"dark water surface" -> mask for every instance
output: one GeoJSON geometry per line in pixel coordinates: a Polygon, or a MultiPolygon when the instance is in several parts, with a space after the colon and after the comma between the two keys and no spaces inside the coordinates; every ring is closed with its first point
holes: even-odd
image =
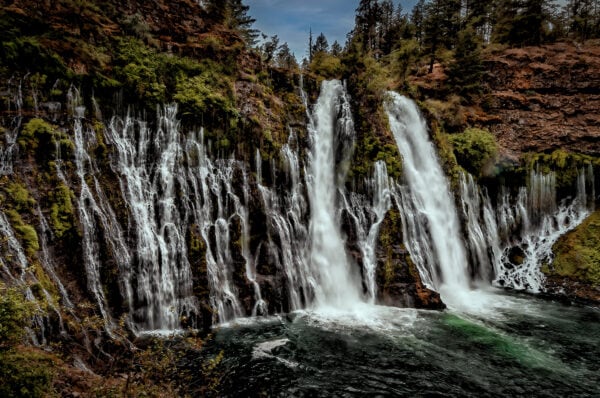
{"type": "Polygon", "coordinates": [[[370,396],[546,396],[551,397],[600,396],[600,309],[591,307],[568,306],[527,296],[495,294],[487,298],[492,304],[485,308],[466,311],[450,310],[443,312],[422,311],[365,305],[347,312],[322,310],[311,312],[302,312],[260,321],[254,320],[244,321],[218,328],[208,350],[215,353],[223,351],[224,358],[220,368],[224,373],[219,396],[235,397],[272,396],[370,396]]]}

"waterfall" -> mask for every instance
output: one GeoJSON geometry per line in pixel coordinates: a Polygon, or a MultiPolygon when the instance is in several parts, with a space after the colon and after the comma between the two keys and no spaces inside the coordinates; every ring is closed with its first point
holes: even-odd
{"type": "Polygon", "coordinates": [[[30,302],[35,306],[36,311],[32,319],[32,323],[36,330],[27,328],[28,335],[31,341],[35,345],[41,345],[46,344],[46,324],[45,311],[46,305],[60,316],[58,305],[53,299],[51,294],[40,284],[35,274],[35,270],[31,267],[24,249],[17,237],[12,227],[8,218],[4,212],[0,211],[0,236],[2,239],[0,243],[0,272],[4,275],[4,279],[9,281],[9,284],[20,286],[24,291],[25,299],[30,302]],[[36,297],[32,289],[34,285],[43,296],[40,301],[36,297]]]}
{"type": "Polygon", "coordinates": [[[390,125],[403,160],[403,170],[406,186],[397,197],[405,228],[404,234],[405,244],[420,270],[426,270],[424,281],[443,294],[444,299],[450,301],[459,300],[460,294],[469,290],[469,282],[467,260],[456,209],[447,181],[437,157],[435,149],[428,137],[427,127],[414,102],[391,91],[385,105],[390,125]]]}
{"type": "Polygon", "coordinates": [[[591,165],[578,171],[575,197],[563,200],[560,204],[557,204],[556,172],[542,173],[534,169],[530,172],[528,186],[521,188],[516,200],[511,200],[508,190],[504,190],[499,199],[497,218],[501,233],[508,241],[503,242],[502,257],[498,263],[495,281],[498,285],[537,293],[543,291],[545,278],[541,270],[542,264],[552,262],[552,247],[559,237],[581,224],[594,208],[594,177],[591,165]]]}
{"type": "Polygon", "coordinates": [[[18,149],[17,140],[18,134],[20,130],[23,117],[22,114],[23,101],[22,82],[21,78],[17,80],[14,76],[9,79],[7,86],[8,100],[8,112],[14,115],[10,119],[9,128],[4,129],[4,137],[3,141],[0,145],[0,175],[11,175],[13,172],[13,164],[15,153],[18,149]]]}
{"type": "MultiPolygon", "coordinates": [[[[235,173],[242,173],[243,193],[248,192],[246,171],[242,163],[232,160],[221,160],[213,162],[209,157],[203,141],[203,130],[199,137],[190,134],[187,145],[190,180],[193,188],[191,193],[193,198],[194,220],[199,227],[202,238],[206,245],[206,263],[210,294],[211,305],[216,311],[217,318],[213,321],[224,322],[246,315],[238,296],[238,292],[233,280],[233,265],[232,242],[229,225],[235,220],[239,221],[240,226],[242,253],[245,262],[246,274],[251,282],[254,278],[253,263],[247,246],[249,237],[247,211],[244,204],[247,199],[242,195],[236,193],[234,177],[235,173]]],[[[252,282],[257,308],[262,300],[258,284],[252,282]]]]}
{"type": "Polygon", "coordinates": [[[381,161],[377,161],[374,166],[373,177],[366,180],[367,196],[354,193],[345,193],[341,196],[343,201],[342,210],[352,222],[351,228],[355,231],[356,244],[362,256],[363,280],[366,287],[367,300],[369,304],[375,304],[377,293],[376,277],[377,261],[375,252],[381,224],[391,206],[391,200],[392,190],[385,163],[381,161]]]}
{"type": "Polygon", "coordinates": [[[309,132],[312,143],[312,151],[310,157],[309,194],[311,214],[310,223],[310,264],[318,283],[315,290],[315,305],[339,308],[348,308],[361,300],[358,280],[347,257],[339,226],[337,207],[340,184],[345,176],[344,169],[348,160],[348,146],[353,145],[354,132],[349,103],[343,85],[338,81],[325,81],[322,85],[320,96],[313,110],[309,126],[309,132]]]}
{"type": "Polygon", "coordinates": [[[192,296],[192,282],[191,271],[187,256],[186,234],[187,226],[186,208],[177,204],[178,196],[191,197],[186,180],[185,168],[181,167],[184,152],[181,146],[181,136],[176,118],[177,108],[173,106],[166,106],[163,113],[159,112],[156,131],[151,130],[146,123],[128,116],[123,120],[114,117],[107,129],[107,137],[116,148],[114,166],[119,178],[122,193],[130,211],[134,232],[136,249],[127,289],[132,291],[134,310],[134,317],[142,330],[178,329],[180,323],[179,318],[181,313],[194,309],[196,305],[192,296]]]}
{"type": "MultiPolygon", "coordinates": [[[[281,152],[284,170],[287,177],[286,183],[288,188],[283,195],[274,188],[270,188],[260,183],[258,185],[262,204],[267,220],[267,238],[266,247],[272,260],[285,277],[288,305],[290,311],[298,310],[304,308],[312,302],[317,281],[310,271],[307,257],[309,240],[306,222],[308,215],[308,206],[305,196],[305,185],[301,178],[301,167],[295,134],[291,129],[288,141],[283,147],[281,152]]],[[[259,172],[258,177],[260,182],[261,176],[259,172]]],[[[257,167],[257,173],[261,169],[257,167]]]]}
{"type": "Polygon", "coordinates": [[[498,272],[502,255],[501,245],[496,215],[486,191],[478,186],[472,176],[467,173],[461,173],[459,184],[460,189],[459,194],[461,209],[465,225],[466,244],[471,272],[473,278],[483,284],[489,284],[498,272]]]}

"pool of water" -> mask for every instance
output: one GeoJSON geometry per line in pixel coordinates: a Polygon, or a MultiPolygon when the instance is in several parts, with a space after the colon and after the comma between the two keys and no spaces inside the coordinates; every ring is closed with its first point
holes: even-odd
{"type": "Polygon", "coordinates": [[[592,307],[569,306],[532,297],[497,292],[474,295],[473,300],[485,305],[470,305],[439,312],[365,305],[346,311],[326,309],[299,312],[278,317],[241,320],[215,329],[214,338],[207,348],[209,354],[223,352],[219,396],[229,397],[276,396],[433,396],[546,396],[551,397],[600,396],[600,309],[592,307]]]}

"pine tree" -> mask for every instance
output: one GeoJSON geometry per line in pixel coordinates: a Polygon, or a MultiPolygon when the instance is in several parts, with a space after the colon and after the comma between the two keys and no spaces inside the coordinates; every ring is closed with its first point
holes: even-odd
{"type": "Polygon", "coordinates": [[[490,40],[492,26],[491,23],[491,18],[492,4],[487,0],[466,0],[465,3],[464,17],[463,26],[469,26],[473,28],[475,32],[482,40],[486,42],[490,40]]]}
{"type": "Polygon", "coordinates": [[[585,40],[600,37],[600,0],[570,0],[565,7],[569,18],[568,24],[569,26],[569,33],[574,37],[581,40],[585,40]]]}
{"type": "MultiPolygon", "coordinates": [[[[264,61],[268,64],[272,61],[275,56],[276,52],[279,47],[279,39],[277,35],[273,35],[269,40],[264,42],[261,47],[262,52],[264,61]]],[[[263,39],[266,39],[266,35],[263,34],[263,39]]]]}
{"type": "Polygon", "coordinates": [[[245,41],[248,46],[254,46],[260,32],[252,27],[256,20],[248,15],[248,12],[250,8],[248,5],[244,5],[241,0],[227,0],[230,7],[230,12],[229,27],[239,31],[242,35],[245,41]]]}
{"type": "Polygon", "coordinates": [[[342,54],[343,50],[342,46],[341,46],[337,40],[331,45],[331,54],[334,56],[338,57],[342,54]]]}
{"type": "Polygon", "coordinates": [[[448,82],[453,91],[457,91],[463,96],[479,93],[481,89],[482,78],[484,73],[484,69],[477,35],[473,27],[469,26],[459,33],[455,49],[454,61],[448,69],[448,82]]]}
{"type": "Polygon", "coordinates": [[[517,46],[528,45],[540,45],[547,37],[546,26],[552,17],[552,12],[551,1],[547,0],[502,0],[496,7],[494,11],[494,19],[493,38],[495,42],[504,43],[517,46]]]}
{"type": "Polygon", "coordinates": [[[309,30],[309,34],[308,53],[309,53],[308,62],[311,63],[313,59],[313,40],[312,29],[310,26],[309,30]]]}
{"type": "Polygon", "coordinates": [[[258,30],[251,28],[255,21],[256,20],[248,15],[249,6],[243,4],[241,0],[209,0],[206,5],[206,9],[214,20],[218,23],[224,24],[228,28],[238,31],[248,46],[252,46],[256,44],[256,40],[259,34],[258,30]]]}
{"type": "Polygon", "coordinates": [[[324,34],[320,32],[320,34],[315,41],[315,43],[312,48],[312,52],[313,56],[318,53],[327,53],[329,50],[329,45],[327,40],[324,34]]]}
{"type": "Polygon", "coordinates": [[[380,8],[377,0],[361,0],[357,9],[356,10],[355,31],[354,32],[356,37],[362,44],[363,50],[368,52],[374,50],[377,46],[377,26],[380,8]]]}
{"type": "Polygon", "coordinates": [[[413,8],[411,16],[410,21],[413,26],[415,39],[419,42],[419,46],[423,44],[425,33],[424,25],[425,13],[425,0],[419,0],[413,8]]]}
{"type": "Polygon", "coordinates": [[[298,64],[296,59],[294,55],[291,51],[289,47],[287,42],[280,46],[276,56],[276,65],[281,68],[294,69],[298,68],[298,64]]]}

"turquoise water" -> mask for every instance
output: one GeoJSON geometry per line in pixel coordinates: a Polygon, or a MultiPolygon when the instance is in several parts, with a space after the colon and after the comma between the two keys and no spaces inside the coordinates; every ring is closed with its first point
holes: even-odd
{"type": "Polygon", "coordinates": [[[222,375],[219,396],[337,396],[341,397],[366,396],[538,396],[543,397],[600,396],[600,309],[591,307],[570,306],[526,296],[497,293],[489,296],[490,306],[470,311],[449,310],[438,312],[364,305],[352,313],[327,310],[301,312],[260,320],[245,320],[215,329],[213,341],[207,347],[209,354],[223,352],[224,358],[219,371],[222,375]]]}

